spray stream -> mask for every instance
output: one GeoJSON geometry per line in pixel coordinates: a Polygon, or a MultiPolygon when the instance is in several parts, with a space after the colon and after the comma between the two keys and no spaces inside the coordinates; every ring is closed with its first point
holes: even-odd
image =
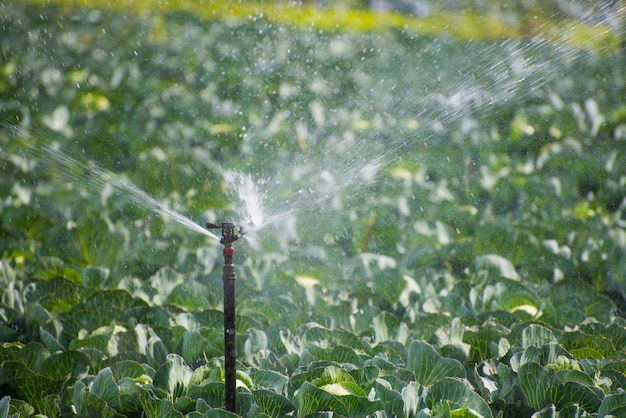
{"type": "MultiPolygon", "coordinates": [[[[219,241],[219,237],[204,228],[187,217],[169,207],[164,203],[152,197],[129,181],[113,173],[98,166],[89,160],[75,158],[64,153],[57,147],[30,144],[25,141],[21,141],[18,146],[12,143],[20,158],[27,160],[34,158],[48,169],[57,169],[66,180],[83,184],[91,189],[101,191],[110,188],[117,195],[126,199],[136,206],[155,212],[167,220],[172,220],[190,230],[219,241]]],[[[4,125],[0,127],[9,130],[10,136],[0,136],[0,144],[8,144],[11,139],[17,140],[18,134],[34,143],[32,136],[17,131],[16,127],[4,125]]],[[[0,159],[11,160],[16,158],[16,153],[9,153],[5,151],[0,154],[0,159]]]]}

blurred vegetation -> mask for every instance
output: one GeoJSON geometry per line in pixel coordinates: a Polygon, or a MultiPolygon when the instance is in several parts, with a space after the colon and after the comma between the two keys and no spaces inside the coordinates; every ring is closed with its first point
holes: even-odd
{"type": "Polygon", "coordinates": [[[286,24],[304,27],[312,26],[327,30],[356,30],[361,31],[391,29],[410,29],[426,34],[442,34],[456,36],[465,40],[519,37],[523,36],[598,50],[602,49],[619,50],[624,46],[624,8],[619,1],[612,0],[589,2],[534,1],[514,2],[500,0],[480,1],[429,1],[425,0],[315,1],[243,1],[233,2],[214,0],[189,1],[183,0],[170,0],[155,2],[149,0],[129,2],[125,0],[104,1],[100,0],[55,0],[67,9],[78,5],[122,11],[132,11],[141,13],[164,12],[175,10],[188,11],[206,19],[246,19],[257,14],[278,24],[286,24]]]}

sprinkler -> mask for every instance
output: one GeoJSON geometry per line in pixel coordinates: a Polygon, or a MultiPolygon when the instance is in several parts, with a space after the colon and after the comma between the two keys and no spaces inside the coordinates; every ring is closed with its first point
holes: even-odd
{"type": "Polygon", "coordinates": [[[250,223],[244,227],[239,226],[239,236],[235,232],[236,225],[231,222],[223,222],[220,226],[207,222],[206,227],[210,229],[222,229],[222,237],[220,241],[224,246],[223,252],[224,262],[222,280],[223,280],[224,330],[225,384],[225,407],[227,411],[236,413],[236,343],[235,320],[235,268],[233,262],[233,258],[235,251],[232,245],[240,236],[254,228],[254,224],[250,223]]]}

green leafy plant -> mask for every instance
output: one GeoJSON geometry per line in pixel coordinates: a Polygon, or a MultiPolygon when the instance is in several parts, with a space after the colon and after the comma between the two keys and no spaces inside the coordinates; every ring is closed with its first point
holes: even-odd
{"type": "MultiPolygon", "coordinates": [[[[0,416],[212,417],[217,416],[536,417],[621,416],[626,408],[626,332],[624,286],[626,235],[624,231],[625,125],[623,57],[614,50],[614,33],[603,31],[604,47],[559,39],[549,22],[529,33],[551,33],[544,43],[520,38],[463,40],[480,17],[469,13],[451,37],[406,15],[384,24],[371,11],[333,13],[344,26],[310,30],[312,8],[290,8],[282,16],[268,3],[227,6],[212,1],[206,11],[175,1],[141,15],[76,3],[9,2],[2,6],[0,85],[0,416]],[[224,411],[223,316],[219,270],[221,249],[217,242],[153,211],[162,204],[198,223],[242,216],[242,193],[223,179],[226,169],[249,173],[273,224],[237,244],[237,414],[224,411]],[[115,187],[126,180],[156,200],[146,202],[135,188],[115,187]]],[[[586,34],[592,29],[580,22],[569,34],[586,34]]]]}

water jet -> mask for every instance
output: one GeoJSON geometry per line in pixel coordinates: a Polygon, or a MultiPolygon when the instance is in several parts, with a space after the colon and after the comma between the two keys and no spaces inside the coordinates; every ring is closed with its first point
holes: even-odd
{"type": "Polygon", "coordinates": [[[202,234],[214,240],[220,240],[217,236],[196,223],[192,219],[173,209],[168,204],[153,197],[127,179],[100,166],[91,160],[78,156],[74,156],[62,150],[58,144],[45,145],[47,138],[43,135],[34,135],[17,126],[1,122],[0,129],[8,130],[8,135],[0,135],[0,145],[7,145],[12,144],[12,152],[0,152],[0,160],[12,161],[16,154],[25,161],[31,160],[35,161],[30,163],[33,167],[39,163],[47,170],[58,171],[62,179],[71,183],[80,183],[95,192],[113,194],[124,199],[137,207],[143,208],[157,214],[165,219],[173,221],[192,231],[202,234]]]}

